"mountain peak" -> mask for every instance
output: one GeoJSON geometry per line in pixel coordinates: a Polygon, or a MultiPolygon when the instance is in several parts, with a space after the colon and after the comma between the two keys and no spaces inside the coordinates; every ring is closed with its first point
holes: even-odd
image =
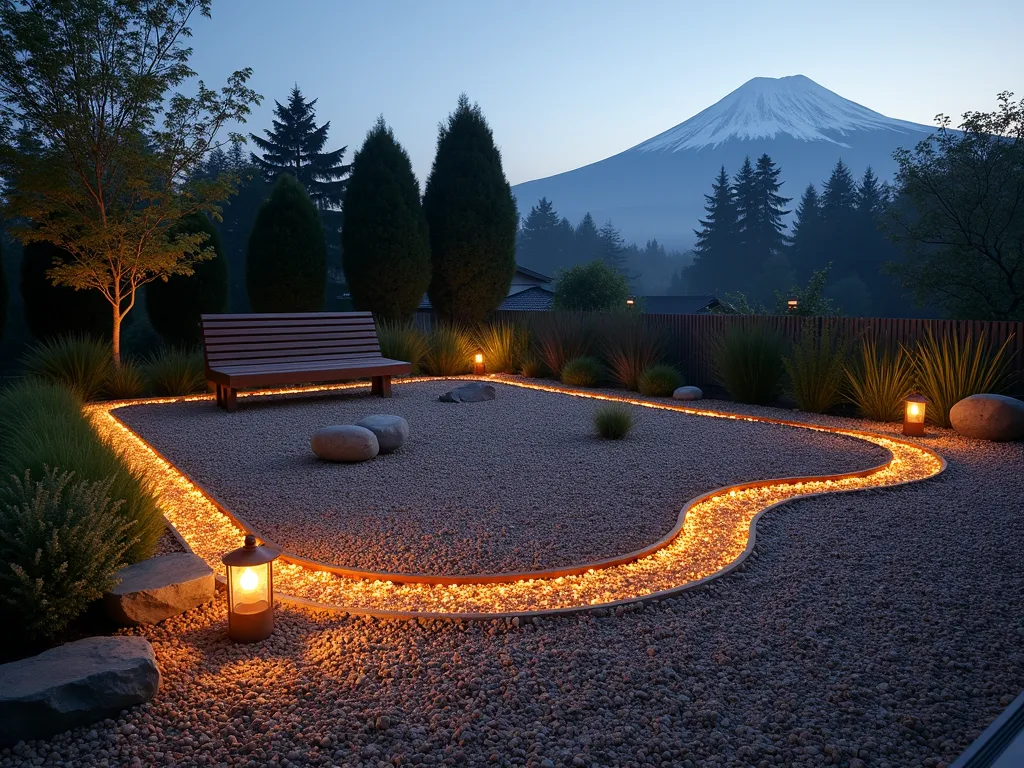
{"type": "Polygon", "coordinates": [[[752,140],[786,135],[803,141],[823,141],[847,147],[842,138],[853,131],[890,130],[909,133],[930,129],[916,124],[887,117],[838,95],[805,76],[800,74],[778,78],[754,77],[716,103],[684,122],[634,147],[634,151],[672,151],[713,147],[729,140],[752,140]]]}

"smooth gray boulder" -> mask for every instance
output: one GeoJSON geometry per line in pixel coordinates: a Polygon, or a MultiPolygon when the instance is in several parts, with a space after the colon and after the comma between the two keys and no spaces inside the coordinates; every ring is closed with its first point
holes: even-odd
{"type": "Polygon", "coordinates": [[[160,674],[152,647],[144,637],[90,637],[63,645],[33,657],[0,665],[0,746],[13,744],[21,740],[47,737],[81,725],[116,716],[120,711],[148,701],[160,688],[160,674]]]}
{"type": "Polygon", "coordinates": [[[114,621],[126,626],[153,624],[195,608],[214,599],[215,574],[201,558],[191,553],[175,553],[155,557],[121,568],[116,575],[121,581],[109,592],[104,595],[104,605],[107,615],[114,621]]]}
{"type": "Polygon", "coordinates": [[[675,399],[687,401],[699,400],[703,398],[703,393],[701,389],[695,386],[683,386],[674,390],[672,397],[675,399]]]}
{"type": "Polygon", "coordinates": [[[408,438],[410,432],[408,422],[398,415],[370,415],[357,423],[358,426],[368,429],[376,436],[381,454],[388,454],[402,447],[408,438]]]}
{"type": "Polygon", "coordinates": [[[492,385],[482,383],[474,382],[462,386],[440,396],[438,401],[445,402],[457,402],[468,403],[488,401],[496,398],[496,390],[492,385]]]}
{"type": "Polygon", "coordinates": [[[311,441],[312,450],[321,459],[336,462],[359,462],[371,459],[378,455],[380,448],[376,435],[370,430],[364,427],[352,425],[341,425],[322,428],[315,432],[311,441]]]}
{"type": "Polygon", "coordinates": [[[950,411],[950,420],[955,431],[966,437],[994,441],[1011,441],[1024,439],[1024,401],[998,394],[978,394],[967,397],[955,404],[950,411]]]}

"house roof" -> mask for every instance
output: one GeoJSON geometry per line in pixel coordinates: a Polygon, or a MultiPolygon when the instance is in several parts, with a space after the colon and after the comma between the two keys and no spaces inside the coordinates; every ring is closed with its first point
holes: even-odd
{"type": "Polygon", "coordinates": [[[497,310],[540,311],[551,310],[554,292],[540,286],[535,286],[505,297],[499,306],[497,310]]]}
{"type": "Polygon", "coordinates": [[[546,283],[551,283],[554,278],[529,269],[517,264],[516,267],[516,272],[546,283]]]}
{"type": "MultiPolygon", "coordinates": [[[[516,264],[516,273],[528,277],[550,284],[552,282],[552,278],[516,264]]],[[[550,309],[550,299],[551,291],[540,286],[533,286],[525,287],[519,290],[515,290],[516,286],[510,288],[515,292],[509,296],[504,300],[506,301],[513,296],[518,296],[524,293],[538,289],[544,291],[549,294],[548,303],[546,307],[521,307],[531,309],[550,309]]],[[[428,295],[425,293],[418,306],[417,310],[431,310],[432,308],[428,295]]],[[[499,309],[504,309],[506,308],[503,302],[499,309]]],[[[533,299],[534,303],[539,299],[533,299]]]]}
{"type": "Polygon", "coordinates": [[[704,314],[719,304],[718,299],[711,295],[678,295],[674,296],[648,296],[642,297],[642,307],[644,312],[652,314],[704,314]]]}

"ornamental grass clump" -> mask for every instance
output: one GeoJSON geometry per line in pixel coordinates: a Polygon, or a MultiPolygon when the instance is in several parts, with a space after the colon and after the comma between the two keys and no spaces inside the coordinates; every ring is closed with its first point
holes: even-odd
{"type": "Polygon", "coordinates": [[[450,376],[466,374],[471,370],[475,346],[471,335],[462,326],[451,324],[439,324],[433,328],[427,338],[427,351],[422,361],[422,367],[426,373],[437,376],[450,376]]]}
{"type": "Polygon", "coordinates": [[[752,404],[770,404],[779,393],[785,370],[783,363],[784,345],[783,339],[774,331],[759,325],[747,326],[734,326],[726,331],[716,342],[713,353],[719,381],[737,402],[752,404]]]}
{"type": "Polygon", "coordinates": [[[95,400],[103,393],[104,387],[113,368],[111,347],[109,343],[83,334],[65,334],[38,343],[29,350],[24,359],[26,375],[64,386],[78,394],[85,401],[95,400]]]}
{"type": "Polygon", "coordinates": [[[1010,381],[1009,365],[1013,357],[1009,350],[1012,334],[998,349],[988,343],[983,334],[976,339],[969,333],[963,341],[954,333],[937,336],[929,330],[916,346],[913,354],[908,354],[912,362],[918,389],[929,401],[927,418],[942,427],[950,427],[949,413],[952,407],[961,400],[974,394],[1005,392],[1010,381]]]}
{"type": "Polygon", "coordinates": [[[601,438],[616,440],[623,439],[633,427],[633,416],[631,411],[628,407],[617,404],[599,406],[593,413],[593,421],[596,432],[601,438]]]}
{"type": "Polygon", "coordinates": [[[531,378],[542,378],[546,372],[545,365],[539,356],[528,350],[523,356],[521,363],[521,373],[524,377],[531,378]]]}
{"type": "Polygon", "coordinates": [[[602,354],[608,368],[610,378],[619,386],[627,390],[638,391],[640,375],[654,366],[662,359],[665,343],[664,335],[647,324],[642,316],[623,312],[615,313],[604,319],[599,328],[599,335],[602,341],[602,354]]]}
{"type": "Polygon", "coordinates": [[[111,368],[110,372],[104,384],[103,390],[106,397],[113,400],[125,400],[139,398],[145,393],[146,381],[144,373],[138,365],[130,360],[123,360],[120,366],[111,368]]]}
{"type": "Polygon", "coordinates": [[[783,362],[788,375],[790,392],[801,410],[816,413],[826,413],[840,404],[844,400],[843,389],[846,381],[845,370],[847,351],[846,345],[837,339],[830,329],[826,327],[819,332],[805,332],[783,362]]]}
{"type": "Polygon", "coordinates": [[[560,378],[565,364],[569,361],[587,354],[590,349],[592,340],[592,331],[590,323],[583,313],[557,311],[543,314],[534,321],[532,329],[537,352],[547,368],[555,377],[560,378]]]}
{"type": "Polygon", "coordinates": [[[413,375],[419,373],[424,359],[428,352],[428,342],[426,334],[412,323],[377,318],[376,323],[376,329],[381,355],[386,358],[411,363],[413,375]]]}
{"type": "Polygon", "coordinates": [[[484,325],[476,332],[475,343],[483,354],[487,373],[516,373],[529,346],[529,337],[525,330],[514,324],[504,321],[498,321],[493,323],[484,325]]]}
{"type": "Polygon", "coordinates": [[[18,641],[46,641],[55,638],[93,602],[116,584],[115,574],[127,561],[128,550],[138,539],[132,534],[136,522],[122,514],[123,500],[111,500],[114,477],[99,481],[77,480],[74,473],[47,468],[38,480],[33,480],[31,471],[26,470],[22,477],[13,476],[0,491],[0,602],[18,641]]]}
{"type": "Polygon", "coordinates": [[[604,370],[599,360],[593,357],[581,356],[568,361],[562,368],[561,380],[565,385],[588,388],[596,387],[601,381],[604,375],[604,370]]]}
{"type": "Polygon", "coordinates": [[[912,357],[901,347],[894,350],[878,346],[874,339],[861,341],[859,354],[843,365],[846,377],[846,398],[854,404],[862,417],[875,421],[888,422],[902,420],[905,398],[914,391],[915,383],[912,357]]]}
{"type": "Polygon", "coordinates": [[[152,394],[160,396],[180,396],[203,391],[205,387],[205,368],[201,351],[165,346],[156,351],[145,360],[143,367],[148,389],[152,394]]]}
{"type": "Polygon", "coordinates": [[[667,365],[655,365],[642,372],[637,380],[640,393],[647,396],[660,397],[671,397],[675,390],[683,384],[683,377],[674,367],[667,365]]]}

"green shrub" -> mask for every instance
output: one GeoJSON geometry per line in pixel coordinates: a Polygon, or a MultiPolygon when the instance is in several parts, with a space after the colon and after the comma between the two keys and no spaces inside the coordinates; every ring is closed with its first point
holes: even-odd
{"type": "Polygon", "coordinates": [[[560,274],[556,283],[553,299],[553,307],[558,310],[599,311],[616,310],[626,307],[630,292],[629,283],[623,274],[609,265],[600,257],[586,264],[578,264],[560,274]]]}
{"type": "Polygon", "coordinates": [[[624,438],[633,427],[633,417],[632,412],[628,407],[617,404],[599,406],[593,413],[593,422],[598,435],[603,438],[616,440],[624,438]]]}
{"type": "Polygon", "coordinates": [[[845,381],[846,347],[835,339],[830,329],[825,328],[820,332],[804,332],[800,341],[783,360],[789,379],[792,394],[801,410],[817,413],[825,413],[843,401],[843,389],[845,381]]]}
{"type": "Polygon", "coordinates": [[[9,625],[27,641],[49,640],[58,635],[93,602],[116,584],[115,574],[126,562],[128,547],[138,541],[133,535],[134,522],[119,513],[125,502],[111,500],[113,477],[100,481],[74,480],[74,472],[45,471],[40,481],[33,482],[30,471],[26,470],[22,479],[15,476],[0,492],[0,603],[5,607],[9,625]]]}
{"type": "Polygon", "coordinates": [[[549,371],[556,377],[560,378],[563,367],[567,361],[587,354],[590,348],[592,335],[590,324],[585,315],[578,312],[550,312],[539,316],[531,325],[538,353],[549,371]]]}
{"type": "Polygon", "coordinates": [[[664,335],[659,331],[649,327],[641,316],[624,312],[617,312],[604,319],[597,331],[602,340],[603,357],[608,366],[610,378],[620,386],[628,390],[637,391],[639,387],[639,377],[646,370],[654,366],[661,360],[664,349],[664,335]]]}
{"type": "Polygon", "coordinates": [[[638,380],[639,391],[646,396],[663,397],[671,397],[675,390],[683,385],[683,377],[674,367],[667,365],[655,365],[642,372],[638,380]]]}
{"type": "Polygon", "coordinates": [[[744,326],[737,325],[727,330],[716,342],[713,353],[719,381],[737,402],[752,404],[770,404],[779,393],[784,371],[783,360],[784,342],[777,333],[760,325],[744,326]]]}
{"type": "Polygon", "coordinates": [[[127,562],[135,562],[151,556],[165,527],[165,521],[157,506],[154,494],[143,476],[111,446],[99,437],[82,410],[80,400],[67,388],[25,378],[0,392],[0,477],[22,476],[27,469],[35,477],[44,477],[48,467],[58,467],[65,471],[74,472],[76,480],[94,482],[113,478],[109,493],[111,500],[126,502],[117,511],[126,521],[133,521],[131,536],[123,539],[124,543],[136,539],[127,547],[127,562]]]}
{"type": "Polygon", "coordinates": [[[483,354],[487,373],[514,373],[518,370],[525,351],[528,347],[528,336],[524,330],[514,324],[504,321],[497,322],[481,326],[476,335],[476,343],[483,354]]]}
{"type": "Polygon", "coordinates": [[[532,352],[528,351],[524,355],[521,362],[521,373],[524,377],[531,378],[541,378],[545,374],[546,369],[542,360],[532,352]]]}
{"type": "Polygon", "coordinates": [[[199,392],[205,389],[205,368],[202,355],[199,351],[170,347],[161,347],[144,361],[143,367],[148,389],[152,394],[160,396],[179,396],[199,392]]]}
{"type": "Polygon", "coordinates": [[[460,326],[452,324],[437,324],[427,338],[427,351],[422,364],[425,372],[437,376],[463,375],[472,369],[472,361],[475,349],[471,335],[460,326]]]}
{"type": "Polygon", "coordinates": [[[905,398],[913,392],[915,384],[912,357],[901,348],[894,350],[879,347],[874,339],[861,342],[859,355],[844,365],[847,381],[846,397],[855,404],[861,416],[871,420],[883,422],[897,421],[902,419],[905,398]]]}
{"type": "Polygon", "coordinates": [[[604,375],[604,370],[599,360],[593,357],[581,356],[568,361],[562,368],[561,381],[566,385],[586,388],[595,387],[600,383],[604,375]]]}
{"type": "Polygon", "coordinates": [[[109,398],[115,400],[125,400],[134,399],[144,395],[146,387],[146,382],[144,374],[141,368],[130,360],[123,360],[119,367],[112,367],[104,384],[104,394],[109,398]]]}
{"type": "Polygon", "coordinates": [[[1013,356],[1008,353],[1011,336],[997,350],[988,344],[983,334],[977,341],[970,333],[962,343],[956,334],[947,334],[937,337],[929,330],[917,345],[912,358],[918,389],[930,401],[926,411],[928,419],[943,427],[950,426],[949,411],[958,401],[975,394],[1004,392],[1009,382],[1009,364],[1013,356]]]}
{"type": "Polygon", "coordinates": [[[412,323],[388,320],[379,316],[376,320],[377,334],[382,356],[391,359],[408,362],[412,365],[413,374],[419,374],[422,363],[428,352],[428,342],[426,334],[412,323]]]}
{"type": "Polygon", "coordinates": [[[24,359],[24,368],[28,375],[69,388],[85,401],[96,399],[103,392],[104,386],[113,368],[111,347],[109,343],[84,334],[69,334],[48,339],[32,346],[24,359]]]}

